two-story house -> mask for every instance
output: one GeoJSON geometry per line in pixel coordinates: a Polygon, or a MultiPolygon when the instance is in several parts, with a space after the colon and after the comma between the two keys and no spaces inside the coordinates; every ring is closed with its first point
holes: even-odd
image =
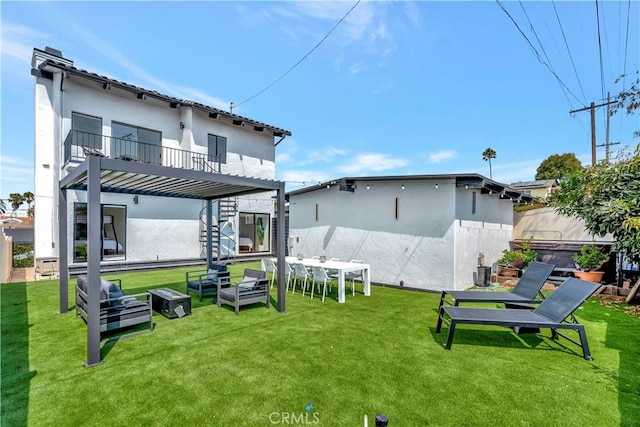
{"type": "MultiPolygon", "coordinates": [[[[48,47],[33,50],[31,74],[35,77],[35,257],[59,256],[60,240],[59,221],[65,221],[67,257],[70,266],[87,264],[88,191],[80,185],[69,187],[65,207],[66,219],[60,216],[60,183],[90,156],[125,161],[131,166],[160,166],[213,174],[271,180],[275,179],[275,146],[291,133],[286,130],[199,103],[179,99],[75,67],[73,61],[64,57],[60,51],[48,47]]],[[[214,233],[213,257],[231,257],[272,251],[272,222],[274,215],[273,190],[214,200],[212,220],[207,224],[207,202],[202,198],[170,198],[165,188],[157,192],[149,181],[138,194],[111,188],[106,182],[99,199],[101,210],[101,263],[186,261],[207,258],[207,234],[214,233]]],[[[129,178],[142,184],[151,179],[137,173],[129,178]]],[[[175,180],[176,194],[180,184],[175,180]]]]}

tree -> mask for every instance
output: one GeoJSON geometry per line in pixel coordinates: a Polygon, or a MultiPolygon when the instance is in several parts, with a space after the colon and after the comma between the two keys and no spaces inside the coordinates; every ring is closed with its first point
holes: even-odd
{"type": "Polygon", "coordinates": [[[23,195],[19,193],[10,193],[9,196],[9,200],[11,203],[12,208],[14,212],[18,210],[25,200],[23,195]]]}
{"type": "Polygon", "coordinates": [[[573,172],[579,171],[583,166],[573,153],[565,153],[561,155],[555,154],[542,161],[536,171],[535,180],[555,179],[558,180],[568,175],[573,172]]]}
{"type": "Polygon", "coordinates": [[[496,157],[496,153],[493,149],[489,148],[487,148],[482,154],[484,160],[489,162],[490,173],[490,177],[492,180],[492,170],[491,159],[495,159],[496,157]]]}
{"type": "Polygon", "coordinates": [[[33,212],[34,212],[31,205],[34,201],[34,195],[32,192],[28,191],[24,193],[23,192],[23,197],[28,206],[27,215],[29,217],[33,217],[33,212]]]}
{"type": "MultiPolygon", "coordinates": [[[[636,109],[640,108],[640,78],[637,78],[631,85],[629,89],[621,91],[616,97],[615,102],[610,109],[610,116],[614,115],[620,110],[624,110],[629,115],[634,113],[636,109]]],[[[640,130],[634,131],[634,137],[640,138],[640,130]]],[[[626,76],[622,74],[615,82],[617,83],[626,76]]],[[[636,75],[640,74],[640,71],[636,71],[636,75]]]]}
{"type": "Polygon", "coordinates": [[[560,188],[551,204],[560,214],[581,218],[584,222],[588,231],[594,235],[602,237],[608,233],[612,234],[614,238],[612,249],[627,256],[634,262],[640,261],[640,192],[640,144],[634,153],[613,164],[604,160],[595,165],[573,173],[560,180],[560,188]]]}
{"type": "MultiPolygon", "coordinates": [[[[633,155],[625,156],[618,162],[612,164],[605,160],[595,165],[571,174],[560,181],[560,188],[552,204],[558,213],[583,219],[586,227],[593,235],[602,236],[610,232],[614,238],[612,249],[627,256],[632,262],[640,262],[640,189],[640,144],[638,144],[633,155]]],[[[640,106],[640,79],[636,79],[629,90],[624,90],[615,97],[617,101],[612,110],[612,115],[622,109],[628,114],[634,114],[640,106]]],[[[639,137],[640,131],[635,131],[634,136],[639,137]]]]}

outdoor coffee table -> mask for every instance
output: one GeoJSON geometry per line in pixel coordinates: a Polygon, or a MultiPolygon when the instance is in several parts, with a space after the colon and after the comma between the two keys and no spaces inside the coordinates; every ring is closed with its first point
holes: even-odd
{"type": "Polygon", "coordinates": [[[152,309],[157,312],[170,319],[191,314],[191,297],[169,288],[160,288],[147,291],[151,294],[152,304],[152,309]]]}

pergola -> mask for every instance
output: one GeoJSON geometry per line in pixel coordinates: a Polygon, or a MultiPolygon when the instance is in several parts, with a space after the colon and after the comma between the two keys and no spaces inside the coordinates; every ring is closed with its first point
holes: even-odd
{"type": "MultiPolygon", "coordinates": [[[[207,224],[212,224],[212,204],[214,200],[223,198],[269,191],[277,191],[277,244],[276,249],[278,265],[285,265],[285,198],[283,182],[192,170],[188,170],[90,155],[59,182],[59,197],[60,313],[68,313],[68,292],[69,274],[68,251],[67,190],[83,190],[87,192],[87,273],[90,285],[88,290],[87,359],[85,366],[92,366],[101,363],[100,348],[100,303],[99,299],[101,236],[101,193],[106,192],[126,194],[146,195],[207,200],[207,224]]],[[[277,312],[285,312],[285,269],[280,268],[277,272],[278,285],[277,292],[277,312]]],[[[207,229],[207,264],[212,265],[212,236],[211,227],[207,229]]]]}

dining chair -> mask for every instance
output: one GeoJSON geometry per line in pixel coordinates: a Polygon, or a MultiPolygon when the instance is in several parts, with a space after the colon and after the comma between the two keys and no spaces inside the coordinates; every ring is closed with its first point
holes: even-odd
{"type": "MultiPolygon", "coordinates": [[[[351,280],[352,295],[355,296],[355,280],[363,281],[363,271],[365,270],[357,270],[359,271],[354,271],[345,273],[345,280],[351,280]]],[[[354,259],[349,262],[354,263],[359,263],[363,264],[364,262],[365,261],[361,260],[354,259]]]]}
{"type": "Polygon", "coordinates": [[[302,263],[293,263],[294,275],[294,281],[292,291],[294,294],[297,281],[302,283],[302,295],[304,296],[307,286],[307,281],[311,276],[305,267],[302,263]]]}
{"type": "Polygon", "coordinates": [[[316,285],[320,286],[322,283],[322,301],[323,303],[326,295],[327,282],[331,283],[331,279],[324,268],[316,266],[312,266],[313,276],[313,282],[311,292],[311,299],[313,299],[313,294],[315,286],[316,285]]]}
{"type": "MultiPolygon", "coordinates": [[[[332,279],[339,280],[339,273],[337,269],[332,269],[330,268],[326,270],[328,274],[332,279]]],[[[342,258],[338,257],[333,257],[328,261],[335,261],[340,262],[342,258]]],[[[331,292],[332,287],[330,282],[329,288],[329,292],[331,292]]]]}
{"type": "Polygon", "coordinates": [[[294,285],[295,287],[295,282],[294,271],[291,263],[287,262],[285,262],[286,268],[287,266],[286,273],[286,291],[288,291],[292,278],[294,281],[294,285]]]}
{"type": "Polygon", "coordinates": [[[264,258],[263,261],[265,272],[269,273],[271,274],[270,283],[270,289],[272,289],[276,278],[277,272],[277,264],[272,260],[268,258],[264,258]]]}

